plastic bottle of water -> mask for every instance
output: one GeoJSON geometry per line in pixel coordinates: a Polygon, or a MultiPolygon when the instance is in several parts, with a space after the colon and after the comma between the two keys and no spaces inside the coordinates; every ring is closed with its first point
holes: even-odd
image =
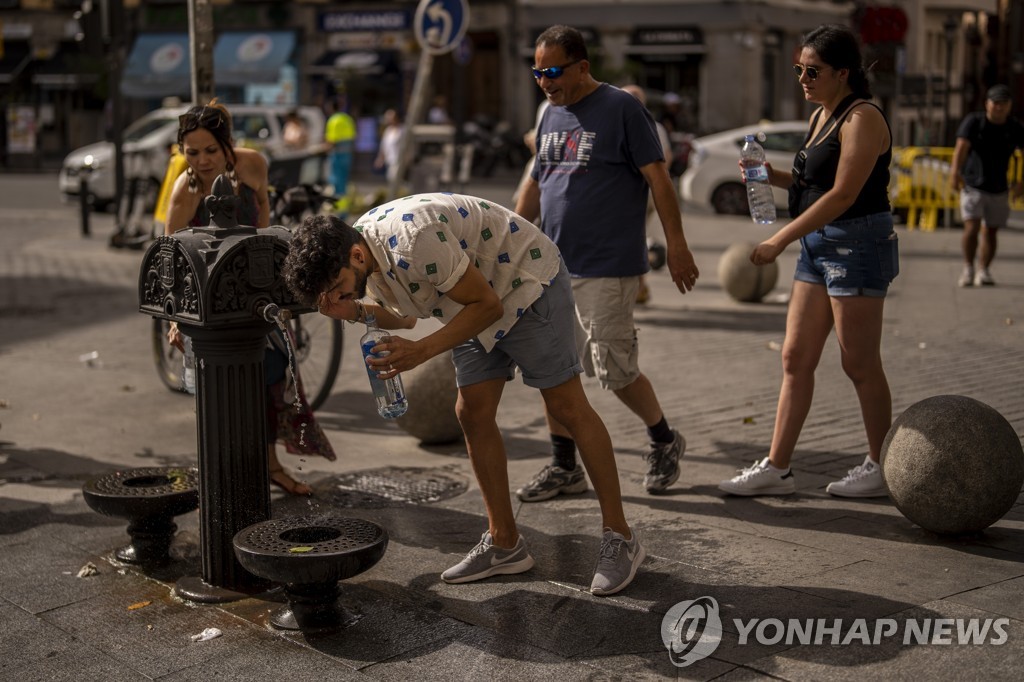
{"type": "Polygon", "coordinates": [[[761,224],[770,224],[776,220],[776,209],[768,173],[764,151],[753,135],[747,135],[741,151],[741,164],[745,178],[750,212],[753,222],[761,224]]]}
{"type": "MultiPolygon", "coordinates": [[[[402,416],[409,409],[400,374],[388,379],[378,378],[377,369],[367,364],[366,367],[378,412],[383,418],[392,419],[402,416]]],[[[374,317],[371,313],[365,312],[365,321],[367,330],[360,340],[363,357],[386,357],[389,353],[385,352],[374,355],[370,350],[389,334],[378,328],[374,317]]]]}
{"type": "Polygon", "coordinates": [[[183,335],[184,343],[182,378],[182,386],[187,393],[192,394],[196,394],[195,373],[195,356],[193,350],[191,338],[183,335]]]}

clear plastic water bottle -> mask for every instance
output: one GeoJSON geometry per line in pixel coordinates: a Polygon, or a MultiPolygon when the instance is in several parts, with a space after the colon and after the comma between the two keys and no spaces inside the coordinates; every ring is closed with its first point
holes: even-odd
{"type": "MultiPolygon", "coordinates": [[[[367,364],[367,372],[378,412],[383,418],[392,419],[402,416],[409,409],[400,374],[388,379],[379,378],[377,369],[367,364]]],[[[366,332],[360,339],[360,344],[364,358],[369,357],[381,358],[388,356],[388,352],[373,354],[371,350],[380,340],[389,335],[378,327],[374,316],[368,310],[365,314],[366,332]]]]}
{"type": "Polygon", "coordinates": [[[776,220],[776,210],[765,157],[764,151],[753,134],[745,136],[744,144],[741,150],[741,164],[746,183],[750,212],[753,222],[761,224],[770,224],[776,220]]]}
{"type": "Polygon", "coordinates": [[[182,386],[186,392],[193,395],[196,393],[195,374],[195,356],[193,350],[191,338],[183,335],[184,351],[183,355],[182,386]]]}

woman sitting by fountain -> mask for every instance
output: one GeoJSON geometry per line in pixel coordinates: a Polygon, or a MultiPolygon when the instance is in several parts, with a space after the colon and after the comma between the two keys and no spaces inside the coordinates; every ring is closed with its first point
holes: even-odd
{"type": "MultiPolygon", "coordinates": [[[[213,181],[222,174],[227,176],[240,200],[237,211],[238,223],[262,228],[269,226],[268,165],[262,155],[255,150],[234,146],[230,113],[214,99],[209,104],[193,106],[179,118],[178,147],[187,162],[187,170],[176,180],[171,193],[165,231],[170,234],[187,227],[207,226],[210,222],[210,216],[203,200],[211,191],[213,181]]],[[[294,495],[311,495],[312,488],[295,480],[284,470],[277,457],[275,443],[280,439],[290,454],[322,456],[331,461],[337,459],[333,449],[314,417],[301,390],[301,378],[293,384],[288,371],[288,353],[281,330],[276,330],[268,336],[265,360],[269,471],[271,483],[294,495]],[[296,407],[295,392],[297,391],[301,407],[296,407]]],[[[183,349],[182,335],[172,323],[168,340],[179,349],[183,349]]]]}

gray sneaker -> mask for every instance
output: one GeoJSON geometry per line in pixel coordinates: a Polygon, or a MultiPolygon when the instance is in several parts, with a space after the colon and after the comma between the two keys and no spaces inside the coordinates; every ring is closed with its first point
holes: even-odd
{"type": "Polygon", "coordinates": [[[649,453],[645,454],[645,459],[649,464],[649,470],[644,479],[644,484],[648,493],[656,493],[665,490],[679,478],[680,471],[678,463],[686,448],[686,440],[678,431],[673,429],[672,433],[674,437],[672,442],[663,444],[659,443],[653,444],[649,453]]]}
{"type": "Polygon", "coordinates": [[[587,488],[587,481],[582,467],[577,463],[576,467],[570,471],[554,465],[547,465],[528,483],[518,489],[516,493],[520,500],[527,502],[536,502],[549,499],[561,494],[576,494],[585,492],[587,488]]]}
{"type": "Polygon", "coordinates": [[[626,541],[624,536],[609,529],[605,528],[599,558],[591,586],[591,593],[600,596],[610,595],[619,592],[632,582],[640,565],[646,557],[645,551],[639,540],[637,532],[632,530],[632,540],[626,541]]]}
{"type": "Polygon", "coordinates": [[[441,577],[446,583],[455,584],[477,581],[498,574],[515,574],[525,572],[534,566],[534,560],[527,550],[522,536],[520,536],[515,547],[510,550],[493,545],[491,534],[487,531],[482,536],[481,540],[467,555],[461,562],[443,572],[441,577]]]}

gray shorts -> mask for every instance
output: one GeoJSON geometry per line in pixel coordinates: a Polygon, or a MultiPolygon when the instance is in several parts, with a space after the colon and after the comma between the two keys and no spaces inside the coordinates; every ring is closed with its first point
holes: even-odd
{"type": "Polygon", "coordinates": [[[613,390],[624,388],[634,382],[640,375],[636,329],[634,321],[634,311],[639,284],[639,276],[618,278],[573,278],[572,284],[579,324],[577,331],[583,365],[588,376],[596,377],[603,388],[613,390]]]}
{"type": "Polygon", "coordinates": [[[1006,226],[1010,215],[1010,210],[1008,192],[998,193],[990,193],[971,187],[966,186],[961,190],[960,199],[960,211],[962,220],[983,220],[986,227],[990,229],[996,229],[1006,226]]]}
{"type": "Polygon", "coordinates": [[[583,371],[575,341],[575,312],[570,277],[563,264],[550,286],[544,287],[543,294],[527,309],[510,330],[488,354],[475,337],[453,348],[453,360],[456,370],[456,383],[460,387],[499,378],[511,381],[518,366],[525,385],[540,389],[552,388],[568,381],[583,371]]]}

